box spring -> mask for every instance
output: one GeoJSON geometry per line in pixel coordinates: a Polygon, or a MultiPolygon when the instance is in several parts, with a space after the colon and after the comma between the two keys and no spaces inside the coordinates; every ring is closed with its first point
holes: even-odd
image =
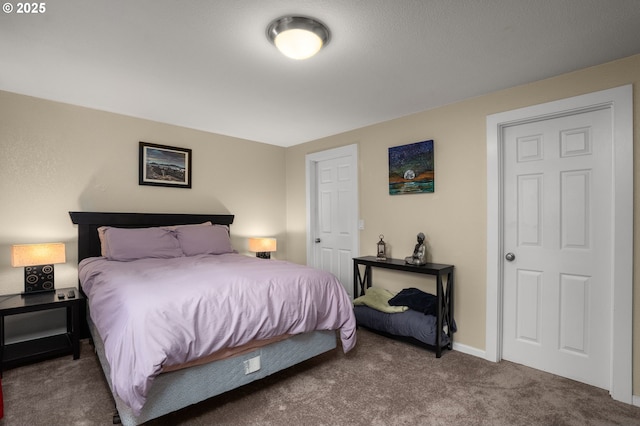
{"type": "MultiPolygon", "coordinates": [[[[201,365],[164,373],[155,378],[146,402],[139,416],[134,416],[132,411],[117,395],[113,395],[121,422],[126,426],[137,425],[239,387],[277,372],[335,348],[337,339],[336,331],[315,331],[294,336],[247,353],[201,365]],[[256,372],[245,374],[245,361],[260,355],[261,368],[256,372]]],[[[110,368],[105,356],[103,343],[89,316],[88,323],[98,357],[110,388],[112,388],[110,378],[110,368]]]]}

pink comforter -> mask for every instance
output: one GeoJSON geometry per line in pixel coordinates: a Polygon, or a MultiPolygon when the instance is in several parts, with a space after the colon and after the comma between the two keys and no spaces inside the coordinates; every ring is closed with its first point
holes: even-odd
{"type": "Polygon", "coordinates": [[[195,360],[224,348],[237,346],[255,339],[263,339],[284,334],[296,334],[316,330],[339,330],[345,353],[354,347],[356,341],[355,320],[350,299],[340,282],[330,273],[305,266],[277,260],[264,260],[237,254],[226,254],[162,259],[144,259],[128,262],[108,261],[104,258],[87,258],[79,264],[80,282],[89,299],[91,317],[104,342],[114,392],[139,415],[153,380],[165,365],[176,365],[195,360]]]}

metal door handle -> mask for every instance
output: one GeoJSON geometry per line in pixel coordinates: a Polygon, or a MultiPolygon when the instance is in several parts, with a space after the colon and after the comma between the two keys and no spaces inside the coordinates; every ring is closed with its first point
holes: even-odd
{"type": "Polygon", "coordinates": [[[510,252],[505,255],[505,259],[510,262],[514,260],[515,260],[515,254],[510,252]]]}
{"type": "Polygon", "coordinates": [[[315,241],[315,243],[320,243],[321,241],[321,239],[320,238],[316,238],[315,241]]]}

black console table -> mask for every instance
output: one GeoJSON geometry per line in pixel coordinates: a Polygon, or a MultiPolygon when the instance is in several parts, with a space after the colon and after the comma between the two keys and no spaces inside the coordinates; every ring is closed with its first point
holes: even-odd
{"type": "MultiPolygon", "coordinates": [[[[364,295],[365,289],[372,286],[372,268],[381,268],[434,276],[436,277],[436,295],[438,300],[437,309],[437,330],[443,330],[443,326],[446,321],[447,327],[447,335],[449,338],[448,349],[452,349],[453,337],[452,325],[454,324],[453,315],[454,273],[454,266],[445,264],[428,263],[424,265],[418,266],[405,263],[404,259],[388,259],[385,261],[380,261],[374,256],[367,256],[354,258],[354,298],[364,295]],[[364,266],[364,274],[361,274],[360,265],[364,266]],[[446,287],[443,278],[446,277],[446,287]]],[[[438,332],[436,336],[436,357],[440,358],[442,351],[441,336],[442,332],[438,332]]]]}

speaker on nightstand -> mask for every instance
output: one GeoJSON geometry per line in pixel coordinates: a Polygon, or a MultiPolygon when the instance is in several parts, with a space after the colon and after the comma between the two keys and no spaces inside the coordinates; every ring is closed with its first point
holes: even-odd
{"type": "Polygon", "coordinates": [[[25,288],[24,292],[27,293],[47,291],[54,291],[54,265],[39,265],[37,266],[31,266],[25,267],[25,288]]]}

